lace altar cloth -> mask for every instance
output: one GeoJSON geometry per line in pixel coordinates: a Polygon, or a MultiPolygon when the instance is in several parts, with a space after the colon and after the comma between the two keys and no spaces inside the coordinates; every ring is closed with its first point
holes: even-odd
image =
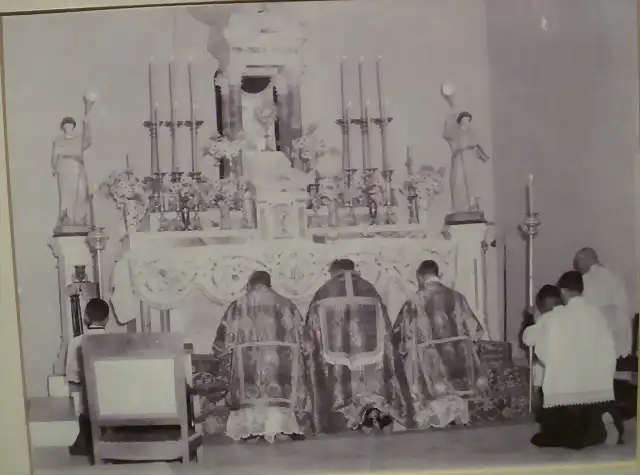
{"type": "Polygon", "coordinates": [[[192,292],[202,291],[212,303],[227,305],[243,293],[249,275],[256,270],[265,270],[271,273],[273,288],[280,294],[296,303],[301,313],[305,314],[315,292],[328,278],[328,266],[336,258],[350,258],[355,262],[359,273],[376,287],[385,302],[392,320],[396,317],[407,295],[413,293],[417,287],[415,272],[417,264],[424,259],[437,260],[443,274],[443,282],[451,285],[455,282],[457,248],[453,242],[442,239],[425,239],[424,235],[414,238],[386,238],[348,239],[322,243],[303,241],[264,241],[239,244],[209,245],[203,241],[193,240],[188,247],[174,247],[165,241],[157,247],[151,246],[127,251],[114,267],[112,303],[119,323],[129,322],[140,314],[139,305],[140,300],[153,308],[167,310],[178,308],[192,292]]]}

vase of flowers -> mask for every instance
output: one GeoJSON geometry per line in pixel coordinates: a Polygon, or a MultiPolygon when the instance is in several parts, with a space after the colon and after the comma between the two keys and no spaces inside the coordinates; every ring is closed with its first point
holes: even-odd
{"type": "Polygon", "coordinates": [[[411,174],[405,185],[404,193],[411,198],[410,202],[412,207],[413,218],[419,222],[426,220],[426,213],[429,208],[434,197],[443,192],[444,185],[444,177],[446,172],[443,167],[436,169],[432,166],[428,165],[423,165],[415,174],[411,174]]]}
{"type": "Polygon", "coordinates": [[[327,207],[328,217],[328,227],[336,227],[340,224],[339,220],[338,207],[340,197],[343,192],[343,180],[341,176],[337,175],[337,176],[326,177],[319,180],[318,189],[316,196],[321,205],[325,205],[327,207]]]}
{"type": "Polygon", "coordinates": [[[241,136],[233,140],[223,135],[211,137],[211,143],[204,151],[206,156],[210,156],[214,159],[216,166],[225,166],[227,163],[233,173],[235,171],[235,163],[242,151],[245,142],[243,137],[241,136]]]}
{"type": "Polygon", "coordinates": [[[232,229],[231,216],[231,211],[236,208],[238,202],[242,203],[244,196],[247,191],[247,185],[244,181],[231,178],[214,181],[207,184],[203,198],[205,202],[212,206],[220,208],[220,229],[232,229]]]}
{"type": "Polygon", "coordinates": [[[118,209],[122,211],[126,229],[128,233],[135,232],[140,221],[144,218],[148,209],[150,198],[153,192],[153,179],[149,178],[141,179],[137,178],[129,168],[122,172],[112,173],[109,177],[100,187],[102,194],[113,201],[118,209]]]}

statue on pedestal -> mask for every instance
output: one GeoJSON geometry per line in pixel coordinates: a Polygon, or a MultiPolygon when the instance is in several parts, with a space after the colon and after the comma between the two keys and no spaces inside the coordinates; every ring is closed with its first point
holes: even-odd
{"type": "Polygon", "coordinates": [[[455,91],[452,85],[445,83],[442,87],[442,93],[450,107],[450,111],[445,122],[443,137],[448,143],[451,149],[450,187],[452,212],[447,216],[446,220],[449,224],[486,221],[480,207],[477,196],[472,196],[466,169],[465,162],[471,159],[478,159],[486,163],[490,158],[484,151],[471,127],[472,115],[466,111],[459,111],[454,104],[454,97],[455,91]]]}
{"type": "Polygon", "coordinates": [[[91,200],[84,160],[84,153],[91,145],[91,132],[88,117],[90,111],[96,100],[95,94],[87,93],[84,97],[84,115],[80,134],[76,132],[76,121],[71,117],[64,117],[61,122],[60,127],[63,134],[54,140],[52,151],[51,162],[53,176],[57,178],[59,198],[59,212],[54,235],[63,235],[86,234],[90,230],[91,220],[91,200]]]}

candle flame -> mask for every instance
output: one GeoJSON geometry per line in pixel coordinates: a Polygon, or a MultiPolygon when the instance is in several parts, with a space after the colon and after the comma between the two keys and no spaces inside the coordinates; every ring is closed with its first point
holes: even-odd
{"type": "Polygon", "coordinates": [[[359,61],[360,63],[364,62],[364,56],[360,56],[359,61]]]}
{"type": "Polygon", "coordinates": [[[151,63],[153,63],[155,59],[154,56],[150,56],[149,61],[151,63]]]}
{"type": "Polygon", "coordinates": [[[377,61],[381,61],[383,58],[380,54],[377,58],[377,61]]]}
{"type": "Polygon", "coordinates": [[[350,108],[352,104],[353,103],[349,102],[347,104],[347,108],[350,108]]]}
{"type": "Polygon", "coordinates": [[[534,181],[534,175],[529,173],[528,178],[529,185],[532,185],[534,181]]]}
{"type": "Polygon", "coordinates": [[[174,62],[175,61],[175,57],[173,55],[171,56],[170,56],[169,60],[170,62],[174,62]]]}
{"type": "Polygon", "coordinates": [[[348,57],[343,55],[341,59],[342,62],[346,61],[347,58],[348,57]]]}

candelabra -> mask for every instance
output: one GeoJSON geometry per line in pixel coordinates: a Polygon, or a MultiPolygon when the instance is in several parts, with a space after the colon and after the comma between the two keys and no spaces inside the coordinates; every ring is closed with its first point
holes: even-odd
{"type": "MultiPolygon", "coordinates": [[[[521,229],[525,235],[527,243],[527,294],[528,306],[526,312],[533,313],[534,303],[533,270],[533,239],[537,236],[539,227],[541,223],[538,213],[528,212],[524,220],[521,224],[521,229]]],[[[533,408],[532,404],[533,394],[533,350],[531,346],[528,349],[529,371],[529,411],[532,412],[533,408]]]]}

